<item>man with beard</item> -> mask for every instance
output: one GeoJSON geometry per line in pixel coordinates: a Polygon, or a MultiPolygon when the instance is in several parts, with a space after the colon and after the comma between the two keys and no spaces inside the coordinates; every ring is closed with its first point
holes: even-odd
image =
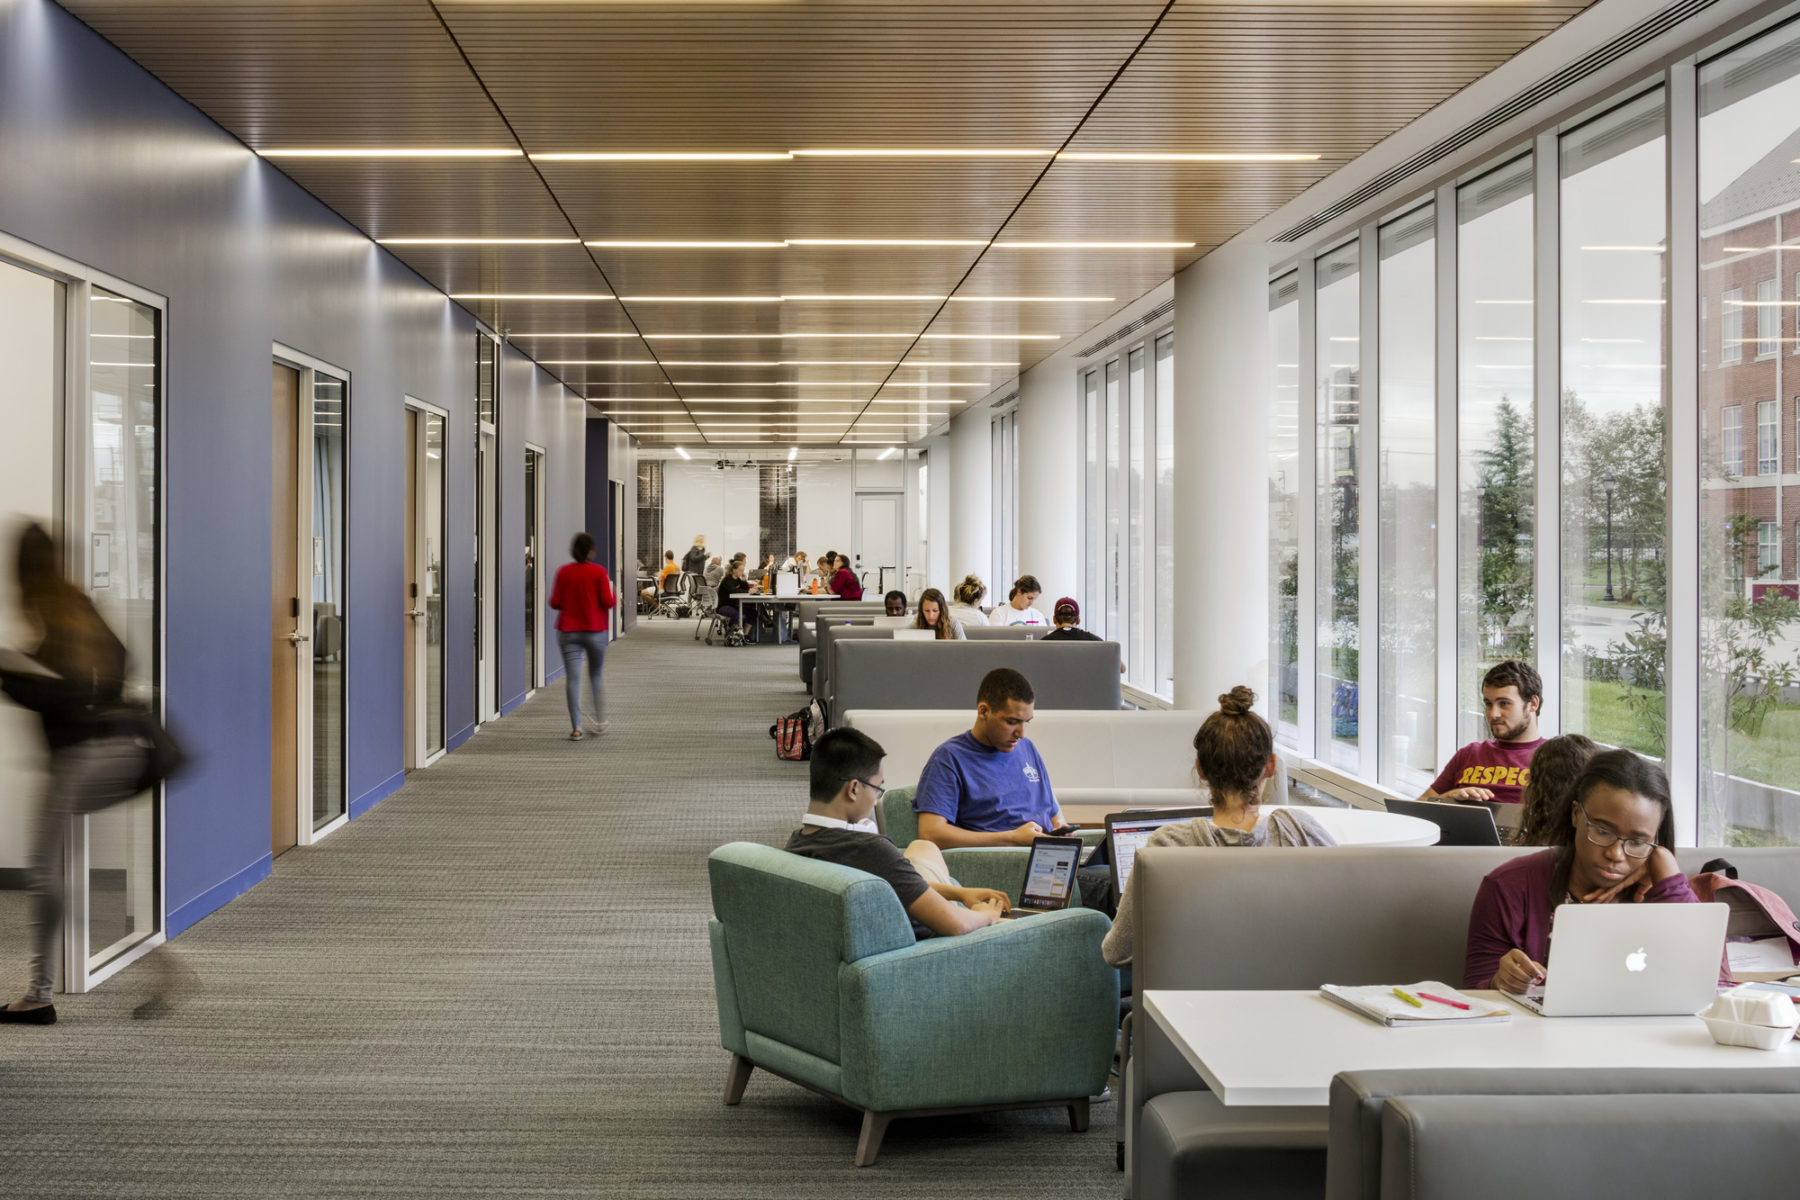
{"type": "Polygon", "coordinates": [[[1483,676],[1482,689],[1485,713],[1492,738],[1461,747],[1420,799],[1519,804],[1530,778],[1530,758],[1544,739],[1538,729],[1538,713],[1543,699],[1540,674],[1529,664],[1515,659],[1496,664],[1483,676]]]}

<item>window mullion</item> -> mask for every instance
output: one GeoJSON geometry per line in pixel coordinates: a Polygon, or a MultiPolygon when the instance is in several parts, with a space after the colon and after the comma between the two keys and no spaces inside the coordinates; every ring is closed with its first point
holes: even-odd
{"type": "Polygon", "coordinates": [[[1696,59],[1687,58],[1670,66],[1667,79],[1668,228],[1668,266],[1665,343],[1668,348],[1668,461],[1668,508],[1665,627],[1668,631],[1665,696],[1667,733],[1665,767],[1675,801],[1677,843],[1694,846],[1699,836],[1700,705],[1693,700],[1701,695],[1700,644],[1700,495],[1698,295],[1698,189],[1696,59]]]}

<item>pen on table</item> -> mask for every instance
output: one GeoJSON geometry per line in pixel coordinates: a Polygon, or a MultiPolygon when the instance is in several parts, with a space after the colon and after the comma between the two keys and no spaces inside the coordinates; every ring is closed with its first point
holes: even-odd
{"type": "Polygon", "coordinates": [[[1466,1011],[1470,1009],[1470,1005],[1421,991],[1418,995],[1424,999],[1433,1001],[1437,1003],[1466,1011]]]}
{"type": "Polygon", "coordinates": [[[1413,1007],[1422,1008],[1423,1005],[1421,1001],[1397,986],[1392,989],[1394,995],[1401,999],[1413,1007]]]}

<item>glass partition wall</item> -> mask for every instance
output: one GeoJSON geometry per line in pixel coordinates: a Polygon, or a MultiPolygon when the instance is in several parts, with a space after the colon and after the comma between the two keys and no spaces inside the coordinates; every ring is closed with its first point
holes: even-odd
{"type": "Polygon", "coordinates": [[[1296,754],[1393,794],[1412,795],[1457,746],[1487,734],[1478,703],[1480,674],[1506,657],[1532,660],[1546,681],[1546,735],[1575,732],[1655,758],[1671,777],[1681,838],[1701,845],[1800,845],[1800,178],[1800,6],[1609,97],[1591,97],[1563,122],[1454,176],[1433,179],[1349,231],[1327,229],[1272,274],[1269,303],[1273,406],[1270,452],[1270,700],[1280,741],[1296,754]],[[1369,470],[1378,495],[1365,506],[1361,487],[1369,470]]]}

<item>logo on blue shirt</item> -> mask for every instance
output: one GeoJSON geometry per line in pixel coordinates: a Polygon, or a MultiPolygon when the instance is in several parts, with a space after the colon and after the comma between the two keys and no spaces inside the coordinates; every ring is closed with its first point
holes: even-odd
{"type": "Polygon", "coordinates": [[[1036,784],[1041,782],[1041,776],[1036,766],[1030,763],[1026,763],[1023,767],[1023,773],[1024,777],[1028,782],[1036,784]]]}

